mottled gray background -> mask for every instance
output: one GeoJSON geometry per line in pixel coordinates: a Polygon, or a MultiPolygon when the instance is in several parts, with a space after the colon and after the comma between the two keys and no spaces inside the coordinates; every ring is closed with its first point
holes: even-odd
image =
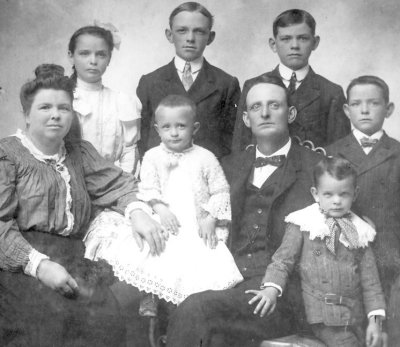
{"type": "MultiPolygon", "coordinates": [[[[317,34],[321,36],[320,47],[312,54],[310,62],[316,72],[345,87],[353,77],[363,74],[374,74],[380,76],[389,84],[392,99],[399,108],[385,124],[385,130],[392,136],[400,140],[400,100],[399,90],[400,64],[397,60],[400,56],[400,4],[398,0],[296,0],[205,0],[201,2],[215,15],[216,40],[205,50],[205,57],[213,64],[238,77],[242,85],[244,80],[272,69],[278,62],[277,56],[271,52],[268,46],[268,39],[272,34],[272,21],[279,13],[290,8],[302,8],[312,13],[317,22],[317,34]]],[[[28,78],[32,77],[34,68],[40,63],[51,62],[63,65],[70,74],[71,68],[67,59],[67,47],[70,36],[79,27],[90,24],[96,19],[103,22],[111,22],[119,29],[122,40],[120,51],[115,51],[110,65],[104,77],[104,83],[113,88],[134,93],[140,76],[170,61],[173,55],[173,46],[168,43],[164,35],[170,12],[183,0],[0,0],[0,87],[0,137],[11,134],[24,124],[18,97],[20,87],[28,78]]]]}

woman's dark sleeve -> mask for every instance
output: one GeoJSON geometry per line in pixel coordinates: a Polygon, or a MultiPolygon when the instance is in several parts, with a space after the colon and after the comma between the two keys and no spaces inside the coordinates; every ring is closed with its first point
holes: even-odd
{"type": "Polygon", "coordinates": [[[124,214],[126,208],[129,203],[137,201],[137,182],[133,175],[126,173],[121,169],[104,159],[89,142],[82,141],[80,146],[82,157],[82,163],[84,171],[86,187],[93,205],[103,208],[110,208],[122,214],[124,214]]]}

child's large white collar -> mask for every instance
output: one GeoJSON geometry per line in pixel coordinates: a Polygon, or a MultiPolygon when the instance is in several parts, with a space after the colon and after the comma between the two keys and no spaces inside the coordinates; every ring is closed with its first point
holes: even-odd
{"type": "MultiPolygon", "coordinates": [[[[285,222],[294,224],[300,226],[300,231],[309,232],[309,239],[313,240],[317,238],[323,239],[330,236],[329,226],[325,223],[326,219],[325,215],[321,212],[318,204],[315,203],[305,208],[291,213],[285,218],[285,222]]],[[[352,222],[356,228],[359,238],[360,247],[367,247],[369,242],[374,240],[376,233],[373,227],[352,212],[350,212],[352,222]]],[[[349,247],[349,245],[341,233],[339,240],[345,247],[349,247]]]]}

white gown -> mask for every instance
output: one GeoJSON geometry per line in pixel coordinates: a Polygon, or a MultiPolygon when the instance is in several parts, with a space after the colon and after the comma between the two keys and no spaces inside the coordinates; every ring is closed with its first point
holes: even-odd
{"type": "MultiPolygon", "coordinates": [[[[210,249],[199,235],[199,226],[197,221],[196,198],[193,189],[193,175],[188,175],[188,170],[191,160],[188,160],[168,170],[168,177],[164,183],[162,198],[179,220],[181,226],[178,235],[170,235],[163,253],[159,256],[152,256],[149,252],[149,247],[146,242],[141,253],[132,235],[132,230],[127,219],[115,212],[110,211],[101,213],[91,224],[85,242],[87,247],[86,257],[95,260],[99,258],[104,259],[111,264],[117,277],[145,292],[155,294],[160,297],[175,304],[182,302],[188,295],[206,290],[220,290],[232,287],[243,280],[232,256],[224,242],[219,240],[216,249],[210,249]]],[[[224,234],[224,230],[219,230],[218,234],[224,234]]]]}

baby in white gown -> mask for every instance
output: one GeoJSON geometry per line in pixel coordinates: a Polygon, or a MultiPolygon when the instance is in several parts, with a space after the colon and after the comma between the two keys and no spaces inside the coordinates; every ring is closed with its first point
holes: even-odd
{"type": "Polygon", "coordinates": [[[86,238],[86,256],[91,259],[103,258],[111,264],[117,276],[141,290],[155,295],[175,304],[182,302],[188,295],[205,290],[219,290],[232,287],[243,279],[230,252],[224,243],[228,235],[228,225],[231,219],[229,187],[219,162],[211,152],[192,143],[193,136],[199,127],[196,117],[195,103],[183,96],[171,95],[162,100],[156,111],[156,127],[162,142],[159,146],[151,149],[145,154],[141,168],[138,198],[148,203],[152,208],[165,231],[169,235],[164,252],[157,256],[153,256],[147,243],[141,251],[133,237],[129,222],[116,213],[110,212],[100,214],[92,224],[86,238]],[[110,232],[110,222],[115,225],[114,232],[110,232]]]}

